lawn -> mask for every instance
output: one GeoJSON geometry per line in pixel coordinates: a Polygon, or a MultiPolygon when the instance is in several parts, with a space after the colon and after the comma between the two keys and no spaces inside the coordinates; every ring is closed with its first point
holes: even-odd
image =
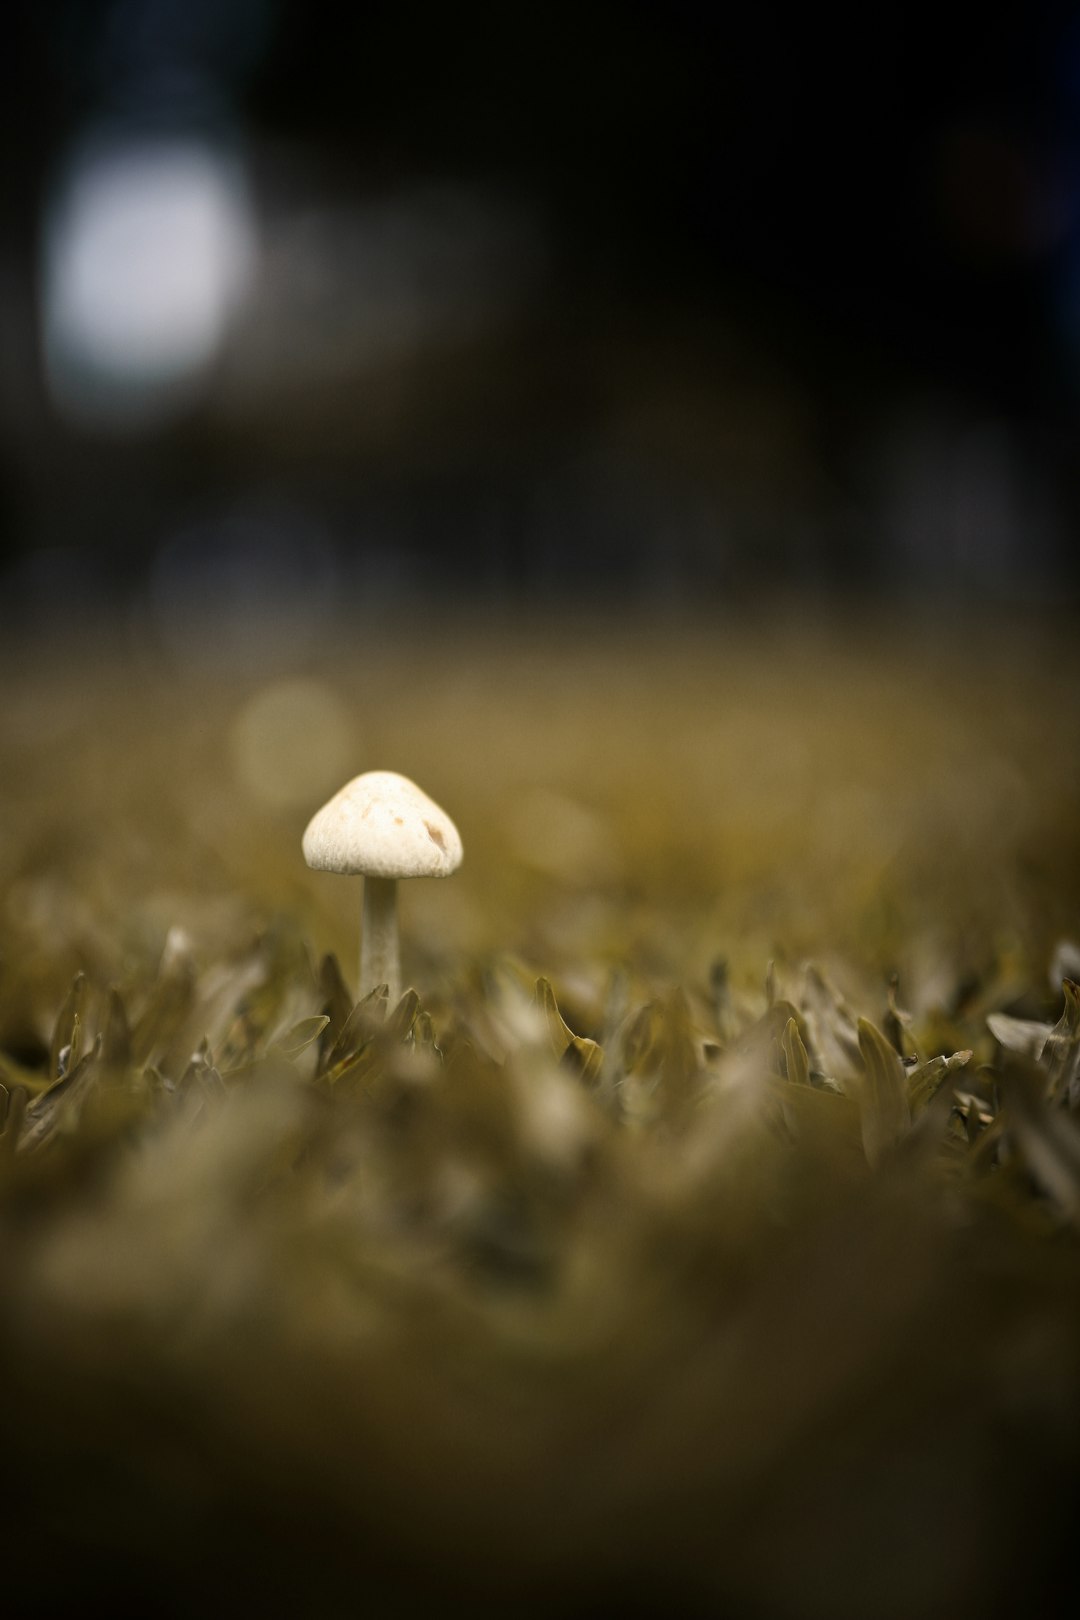
{"type": "Polygon", "coordinates": [[[1080,1463],[1080,657],[1072,626],[1053,619],[882,614],[853,603],[843,615],[786,610],[691,624],[662,614],[613,622],[569,606],[514,624],[505,611],[368,628],[311,653],[174,644],[134,625],[110,646],[76,630],[49,650],[13,643],[0,654],[0,1452],[4,1458],[3,1579],[18,1604],[163,1614],[223,1611],[393,1616],[430,1611],[957,1620],[1045,1608],[1070,1572],[1068,1501],[1080,1463]],[[308,818],[351,776],[376,767],[409,775],[454,818],[466,855],[455,877],[401,884],[404,996],[396,1003],[357,980],[360,880],[307,869],[299,845],[308,818]]]}

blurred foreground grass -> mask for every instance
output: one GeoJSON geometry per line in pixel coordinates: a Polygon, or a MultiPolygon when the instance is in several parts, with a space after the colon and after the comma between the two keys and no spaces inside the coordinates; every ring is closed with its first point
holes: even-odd
{"type": "Polygon", "coordinates": [[[1080,655],[1068,628],[949,622],[923,628],[855,619],[849,624],[781,622],[735,628],[411,626],[258,677],[168,664],[137,642],[121,655],[5,656],[0,724],[0,1349],[5,1583],[20,1601],[178,1613],[250,1605],[315,1614],[396,1614],[463,1603],[510,1612],[884,1616],[1005,1614],[1048,1598],[1069,1568],[1066,1506],[1080,1459],[1080,1016],[1074,991],[1080,911],[1080,655]],[[404,886],[404,1002],[353,1001],[360,885],[305,869],[298,842],[309,814],[349,776],[376,766],[411,774],[459,823],[467,860],[455,879],[404,886]]]}

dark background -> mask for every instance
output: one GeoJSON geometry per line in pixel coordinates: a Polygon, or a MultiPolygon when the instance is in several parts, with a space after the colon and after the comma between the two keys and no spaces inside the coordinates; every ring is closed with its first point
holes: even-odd
{"type": "Polygon", "coordinates": [[[0,535],[7,624],[74,622],[151,602],[167,616],[228,599],[234,616],[308,597],[348,612],[427,601],[718,603],[779,595],[818,602],[855,590],[913,602],[1068,602],[1076,597],[1080,391],[1080,13],[1066,5],[971,11],[883,5],[854,18],[764,4],[735,8],[678,3],[475,9],[248,0],[61,0],[6,8],[0,62],[0,535]],[[73,399],[44,364],[46,223],[88,138],[152,150],[180,138],[221,156],[241,178],[256,246],[222,341],[175,396],[129,390],[120,408],[94,377],[73,399]]]}

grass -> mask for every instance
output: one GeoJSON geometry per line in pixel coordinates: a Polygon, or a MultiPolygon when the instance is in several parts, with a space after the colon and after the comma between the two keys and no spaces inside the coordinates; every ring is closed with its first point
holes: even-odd
{"type": "Polygon", "coordinates": [[[1069,1574],[1067,1505],[1080,1454],[1080,1017],[1075,988],[1080,826],[1080,659],[1054,627],[775,624],[724,632],[577,622],[516,632],[428,627],[259,674],[163,663],[141,637],[123,654],[9,664],[0,732],[0,1269],[5,1584],[20,1604],[179,1614],[220,1609],[391,1615],[460,1606],[500,1613],[975,1616],[1039,1607],[1069,1574]],[[405,998],[353,1000],[360,885],[306,870],[298,846],[305,819],[349,775],[379,765],[412,774],[459,823],[467,861],[453,881],[404,886],[405,998]]]}

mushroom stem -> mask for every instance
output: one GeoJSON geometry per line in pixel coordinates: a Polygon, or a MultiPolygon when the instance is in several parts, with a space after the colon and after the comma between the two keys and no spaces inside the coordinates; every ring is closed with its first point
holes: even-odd
{"type": "Polygon", "coordinates": [[[367,876],[364,881],[361,942],[359,995],[363,997],[380,984],[385,983],[389,986],[389,1002],[392,1007],[400,997],[400,970],[397,910],[397,879],[367,876]]]}

